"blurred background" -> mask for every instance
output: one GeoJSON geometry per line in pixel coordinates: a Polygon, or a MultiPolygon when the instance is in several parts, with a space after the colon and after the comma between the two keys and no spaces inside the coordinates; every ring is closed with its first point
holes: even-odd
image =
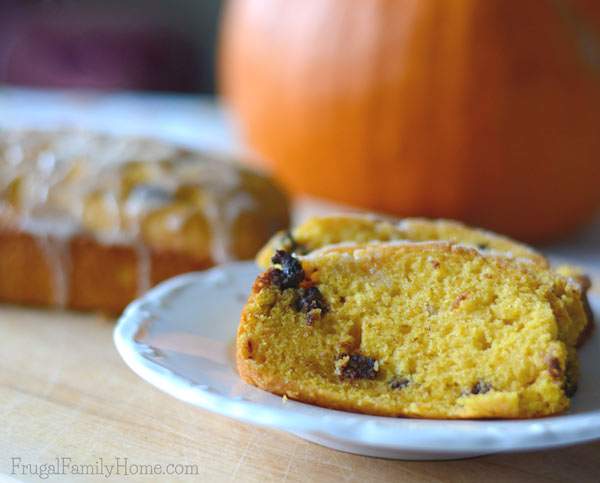
{"type": "Polygon", "coordinates": [[[12,85],[36,87],[144,90],[215,93],[215,58],[218,22],[222,6],[221,0],[99,0],[65,1],[3,0],[0,3],[0,82],[12,85]]]}
{"type": "Polygon", "coordinates": [[[452,2],[294,0],[126,0],[47,1],[1,0],[0,11],[0,125],[75,123],[120,131],[150,133],[194,145],[240,153],[273,173],[292,193],[397,216],[423,216],[455,218],[538,244],[568,239],[598,220],[600,189],[600,4],[584,0],[452,2]]]}

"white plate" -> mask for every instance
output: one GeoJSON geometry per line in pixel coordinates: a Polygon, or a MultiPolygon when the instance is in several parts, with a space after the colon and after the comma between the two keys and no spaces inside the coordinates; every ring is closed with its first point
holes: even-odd
{"type": "MultiPolygon", "coordinates": [[[[505,421],[451,421],[377,417],[327,409],[284,399],[241,382],[236,372],[234,357],[234,340],[240,312],[258,270],[251,261],[227,265],[204,272],[182,275],[163,283],[129,306],[115,328],[114,339],[117,349],[127,364],[145,380],[175,397],[202,408],[245,422],[286,431],[311,441],[340,450],[371,456],[407,459],[443,459],[467,457],[505,451],[526,451],[557,447],[600,439],[600,355],[598,330],[580,352],[582,374],[577,395],[568,414],[541,419],[505,421]]],[[[596,314],[600,313],[600,300],[592,300],[596,314]]]]}

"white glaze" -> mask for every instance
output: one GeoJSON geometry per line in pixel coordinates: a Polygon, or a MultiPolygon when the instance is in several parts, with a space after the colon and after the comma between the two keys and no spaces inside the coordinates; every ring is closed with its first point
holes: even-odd
{"type": "Polygon", "coordinates": [[[136,252],[137,266],[137,291],[139,297],[149,290],[151,286],[151,278],[152,266],[150,249],[144,244],[139,242],[134,244],[136,252]]]}
{"type": "Polygon", "coordinates": [[[69,246],[69,238],[63,238],[47,234],[43,234],[35,238],[35,239],[42,252],[49,267],[52,278],[53,298],[53,304],[60,308],[66,307],[69,301],[70,285],[70,267],[71,269],[69,246]]]}
{"type": "MultiPolygon", "coordinates": [[[[249,194],[241,194],[239,168],[217,156],[209,156],[185,151],[164,142],[99,134],[70,129],[56,132],[0,131],[0,197],[2,222],[34,236],[52,272],[56,302],[62,305],[66,302],[70,267],[69,252],[69,240],[81,232],[103,244],[124,244],[133,246],[137,255],[138,277],[138,293],[142,293],[150,287],[152,266],[150,252],[140,228],[145,216],[167,204],[169,200],[127,198],[123,202],[120,165],[129,161],[142,161],[152,168],[154,174],[148,184],[165,190],[172,195],[181,184],[190,183],[200,186],[205,200],[204,213],[209,223],[212,236],[212,255],[215,262],[222,263],[231,259],[230,241],[233,224],[242,211],[255,208],[256,200],[249,194]],[[106,228],[88,224],[84,208],[87,199],[94,191],[102,194],[102,208],[111,222],[106,228]],[[20,179],[20,205],[17,210],[10,208],[10,203],[6,198],[6,189],[14,179],[20,179]]],[[[180,217],[167,228],[174,233],[183,228],[186,219],[180,217]]]]}

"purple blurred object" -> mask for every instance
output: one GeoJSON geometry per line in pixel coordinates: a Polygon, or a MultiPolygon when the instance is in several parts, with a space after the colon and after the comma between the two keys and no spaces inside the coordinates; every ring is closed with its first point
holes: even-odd
{"type": "Polygon", "coordinates": [[[13,2],[13,7],[0,6],[0,82],[31,86],[112,89],[189,91],[197,88],[198,56],[191,42],[167,27],[151,15],[118,11],[111,13],[55,9],[25,9],[13,2]]]}

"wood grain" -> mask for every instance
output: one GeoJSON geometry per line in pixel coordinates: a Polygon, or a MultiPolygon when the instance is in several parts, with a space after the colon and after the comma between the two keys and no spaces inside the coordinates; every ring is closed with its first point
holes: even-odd
{"type": "MultiPolygon", "coordinates": [[[[362,457],[330,450],[279,432],[252,427],[198,409],[171,398],[145,383],[128,369],[120,359],[112,344],[113,322],[97,316],[8,307],[0,308],[0,327],[2,354],[0,361],[0,475],[12,472],[12,457],[21,457],[23,463],[52,463],[55,457],[70,457],[76,464],[94,464],[100,458],[112,463],[115,457],[126,458],[134,464],[197,464],[198,476],[166,477],[157,475],[153,481],[186,481],[199,478],[206,481],[472,481],[596,481],[600,470],[600,443],[530,454],[488,456],[469,460],[444,462],[405,462],[362,457]]],[[[121,481],[121,478],[87,477],[71,477],[71,481],[121,481]]],[[[128,476],[125,481],[150,481],[148,476],[128,476]]],[[[23,481],[40,481],[37,476],[13,475],[23,481]]],[[[65,476],[53,481],[65,481],[65,476]]]]}

